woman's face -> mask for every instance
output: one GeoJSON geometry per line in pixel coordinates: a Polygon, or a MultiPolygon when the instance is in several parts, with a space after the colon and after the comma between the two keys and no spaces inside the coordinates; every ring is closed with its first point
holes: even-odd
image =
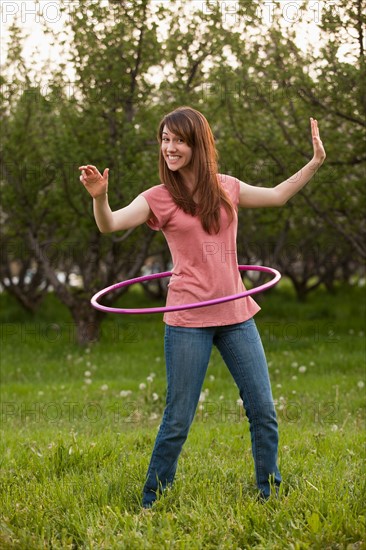
{"type": "Polygon", "coordinates": [[[161,151],[169,169],[173,171],[183,170],[189,166],[192,158],[192,148],[181,138],[172,133],[166,126],[164,126],[162,136],[161,151]]]}

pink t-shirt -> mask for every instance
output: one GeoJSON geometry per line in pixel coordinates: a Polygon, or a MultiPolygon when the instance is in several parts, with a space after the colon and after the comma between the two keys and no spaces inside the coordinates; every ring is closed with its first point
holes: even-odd
{"type": "MultiPolygon", "coordinates": [[[[237,227],[238,223],[237,210],[239,199],[239,182],[236,178],[225,175],[219,175],[221,183],[228,194],[235,208],[234,219],[228,227],[228,218],[225,208],[221,206],[221,228],[219,233],[210,235],[204,231],[199,218],[186,213],[176,205],[165,185],[157,185],[141,193],[150,206],[153,216],[147,223],[150,228],[162,231],[167,241],[173,261],[172,275],[168,286],[167,305],[178,305],[209,300],[220,297],[240,293],[245,290],[238,268],[236,245],[237,227]]],[[[250,296],[220,304],[187,310],[164,313],[164,321],[167,325],[189,327],[223,326],[242,322],[250,318],[261,309],[250,296]]]]}

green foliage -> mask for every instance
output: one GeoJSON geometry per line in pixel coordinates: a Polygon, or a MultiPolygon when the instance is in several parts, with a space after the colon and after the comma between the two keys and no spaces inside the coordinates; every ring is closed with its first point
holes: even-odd
{"type": "MultiPolygon", "coordinates": [[[[55,43],[68,45],[67,61],[75,76],[70,84],[63,59],[58,68],[43,68],[50,80],[45,93],[39,74],[33,79],[21,55],[23,35],[15,22],[10,29],[11,47],[2,78],[1,113],[4,136],[1,152],[2,238],[7,248],[1,272],[4,282],[13,261],[24,266],[32,261],[54,289],[79,324],[98,326],[101,318],[87,310],[88,299],[97,290],[119,280],[137,275],[148,254],[157,252],[167,261],[168,253],[160,235],[150,249],[154,234],[143,228],[126,234],[101,236],[95,226],[90,198],[78,182],[78,167],[82,162],[110,168],[109,200],[113,210],[123,207],[145,188],[158,184],[156,128],[162,114],[184,103],[200,109],[212,124],[220,156],[220,170],[254,185],[273,186],[299,170],[312,156],[309,116],[318,118],[328,160],[307,187],[280,211],[259,210],[241,212],[238,242],[240,260],[273,264],[290,277],[300,298],[322,283],[331,291],[338,280],[362,275],[366,241],[363,214],[365,203],[365,68],[361,0],[346,0],[321,6],[316,30],[319,34],[319,48],[310,42],[305,52],[296,45],[296,26],[287,26],[280,2],[270,3],[274,9],[267,12],[261,1],[236,3],[234,14],[227,3],[161,2],[138,0],[131,2],[81,2],[61,34],[49,29],[55,43]],[[76,274],[80,286],[72,285],[76,274]]],[[[33,300],[34,288],[13,284],[12,291],[24,304],[33,300]]],[[[97,331],[85,336],[86,341],[98,338],[97,331]]],[[[310,3],[303,3],[303,13],[309,15],[310,3]]],[[[70,2],[61,3],[67,13],[70,2]]],[[[119,296],[107,297],[112,302],[119,296]]]]}

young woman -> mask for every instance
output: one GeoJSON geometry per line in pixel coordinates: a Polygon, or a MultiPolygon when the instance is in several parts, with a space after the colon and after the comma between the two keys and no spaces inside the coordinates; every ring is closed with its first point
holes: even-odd
{"type": "MultiPolygon", "coordinates": [[[[172,255],[173,267],[168,290],[167,305],[181,305],[242,292],[244,288],[238,269],[236,249],[237,219],[237,207],[253,208],[282,206],[310,180],[325,159],[325,152],[319,136],[317,121],[310,118],[313,143],[313,158],[300,171],[273,188],[254,187],[230,176],[218,174],[217,157],[213,135],[207,120],[200,112],[188,107],[181,107],[166,115],[161,122],[158,131],[160,147],[159,169],[161,184],[144,191],[127,206],[112,212],[108,203],[108,168],[102,174],[92,165],[81,166],[81,181],[93,199],[95,221],[101,232],[106,233],[135,227],[146,222],[152,229],[164,232],[172,255]]],[[[252,298],[248,297],[222,304],[165,314],[165,351],[167,382],[166,406],[153,451],[144,487],[142,505],[149,509],[166,486],[173,482],[179,456],[195,414],[213,345],[218,348],[237,385],[249,422],[257,486],[262,497],[267,500],[273,487],[277,489],[282,481],[277,464],[278,428],[265,355],[253,317],[261,309],[252,298]]]]}

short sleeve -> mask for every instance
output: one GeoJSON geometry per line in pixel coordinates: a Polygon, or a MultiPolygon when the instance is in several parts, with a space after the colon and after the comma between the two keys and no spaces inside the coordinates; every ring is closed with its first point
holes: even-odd
{"type": "Polygon", "coordinates": [[[236,178],[232,176],[223,174],[219,174],[220,181],[225,190],[228,194],[234,206],[237,207],[239,202],[240,188],[240,181],[236,178]]]}
{"type": "Polygon", "coordinates": [[[176,208],[175,204],[170,194],[165,185],[157,185],[141,193],[141,197],[142,195],[148,203],[153,215],[146,223],[152,229],[157,231],[163,228],[169,220],[174,208],[176,208]]]}

